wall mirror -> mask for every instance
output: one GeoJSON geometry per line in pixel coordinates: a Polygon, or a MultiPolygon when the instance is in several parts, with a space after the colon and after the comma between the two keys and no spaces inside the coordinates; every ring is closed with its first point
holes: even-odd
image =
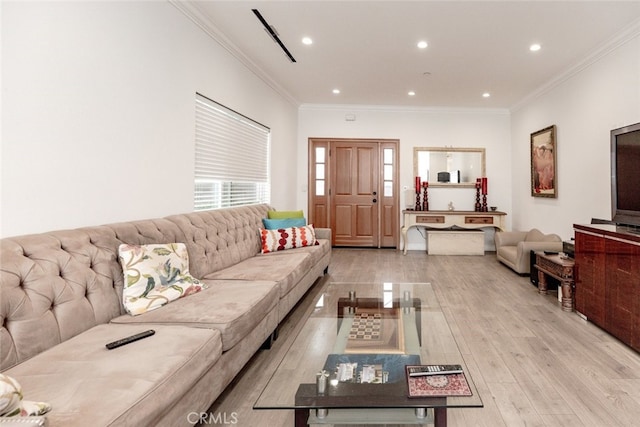
{"type": "Polygon", "coordinates": [[[486,176],[485,167],[485,148],[426,147],[414,147],[413,157],[414,163],[414,176],[419,176],[422,181],[428,181],[430,187],[475,187],[476,178],[486,176]]]}

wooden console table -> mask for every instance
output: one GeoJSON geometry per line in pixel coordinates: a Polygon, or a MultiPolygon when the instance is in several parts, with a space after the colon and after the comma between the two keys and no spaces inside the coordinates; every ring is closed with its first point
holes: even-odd
{"type": "Polygon", "coordinates": [[[556,254],[550,254],[548,255],[543,252],[536,252],[536,262],[535,267],[538,271],[538,290],[540,294],[547,295],[547,275],[561,281],[558,290],[562,296],[562,309],[565,311],[573,311],[573,290],[575,286],[574,277],[574,261],[568,258],[563,258],[556,254]]]}
{"type": "Polygon", "coordinates": [[[504,219],[506,213],[498,211],[481,212],[471,211],[425,211],[403,210],[403,224],[401,230],[401,247],[405,255],[407,252],[407,232],[412,227],[420,226],[428,228],[439,229],[446,229],[454,226],[463,229],[477,229],[487,227],[494,227],[504,232],[504,219]]]}

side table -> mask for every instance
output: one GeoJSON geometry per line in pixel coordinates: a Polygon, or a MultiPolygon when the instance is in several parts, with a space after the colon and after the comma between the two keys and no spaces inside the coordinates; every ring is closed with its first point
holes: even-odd
{"type": "Polygon", "coordinates": [[[540,294],[547,295],[547,276],[550,276],[560,281],[560,285],[557,291],[562,293],[562,309],[565,311],[573,311],[574,304],[573,301],[573,291],[575,287],[574,274],[574,270],[575,262],[569,258],[562,257],[558,254],[548,254],[540,251],[536,253],[536,262],[535,266],[538,270],[538,290],[540,294]]]}

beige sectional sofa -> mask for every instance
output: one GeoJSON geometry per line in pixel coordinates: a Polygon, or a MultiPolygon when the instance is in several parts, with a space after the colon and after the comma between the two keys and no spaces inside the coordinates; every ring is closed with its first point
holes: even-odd
{"type": "Polygon", "coordinates": [[[265,254],[261,254],[258,230],[270,207],[266,205],[255,205],[115,224],[1,239],[0,244],[0,314],[2,321],[0,332],[0,371],[21,383],[25,399],[48,402],[53,408],[47,415],[49,426],[176,426],[194,424],[215,400],[265,341],[271,338],[279,323],[305,293],[327,270],[331,256],[330,230],[316,228],[317,245],[265,254]],[[141,245],[174,242],[186,243],[191,275],[205,283],[209,288],[138,316],[127,315],[122,302],[123,271],[118,260],[119,244],[141,245]],[[154,336],[108,351],[104,344],[148,329],[157,331],[154,336]]]}

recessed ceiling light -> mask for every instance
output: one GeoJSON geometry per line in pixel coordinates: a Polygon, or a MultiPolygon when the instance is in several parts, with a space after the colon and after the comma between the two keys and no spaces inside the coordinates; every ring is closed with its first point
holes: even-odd
{"type": "Polygon", "coordinates": [[[532,44],[529,49],[533,52],[539,51],[541,49],[541,45],[536,43],[537,44],[532,44]]]}
{"type": "Polygon", "coordinates": [[[425,41],[420,41],[417,43],[417,47],[421,49],[424,49],[428,47],[428,43],[425,41]]]}
{"type": "Polygon", "coordinates": [[[338,89],[333,89],[333,94],[340,94],[340,90],[338,89]]]}
{"type": "Polygon", "coordinates": [[[310,45],[314,42],[313,41],[310,37],[303,37],[302,39],[302,43],[306,45],[310,45]]]}
{"type": "Polygon", "coordinates": [[[413,91],[409,91],[408,94],[410,96],[414,96],[417,94],[413,91]]]}
{"type": "Polygon", "coordinates": [[[489,98],[491,96],[489,92],[486,92],[482,94],[482,97],[487,98],[489,98]]]}

